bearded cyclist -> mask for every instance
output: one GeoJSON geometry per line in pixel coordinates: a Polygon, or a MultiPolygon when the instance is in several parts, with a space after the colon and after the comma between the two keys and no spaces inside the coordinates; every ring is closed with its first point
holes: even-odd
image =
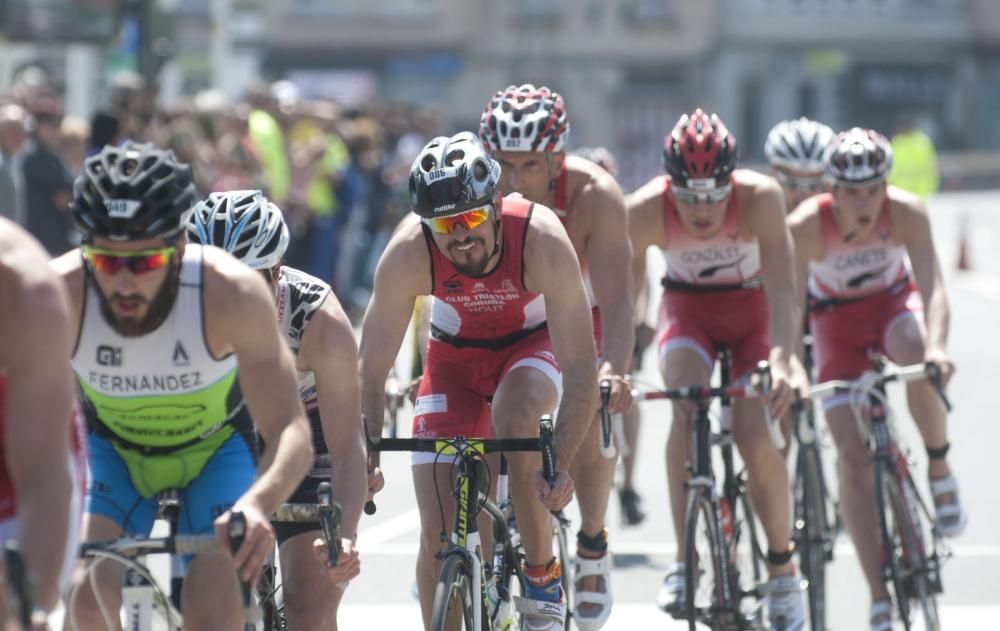
{"type": "Polygon", "coordinates": [[[360,393],[357,378],[357,346],[351,324],[331,288],[323,281],[281,263],[289,242],[289,232],[280,209],[256,189],[214,193],[197,205],[188,227],[188,242],[221,247],[263,276],[275,298],[281,332],[296,357],[299,393],[311,423],[315,460],[308,474],[288,501],[314,504],[318,484],[324,480],[332,481],[334,496],[343,509],[341,552],[336,567],[326,568],[314,559],[313,543],[321,536],[318,524],[277,524],[275,528],[281,562],[284,605],[289,627],[307,629],[337,629],[337,611],[348,581],[358,575],[360,566],[355,546],[356,532],[366,494],[366,453],[360,418],[360,393]]]}
{"type": "Polygon", "coordinates": [[[772,174],[781,186],[785,196],[786,210],[791,213],[804,199],[829,190],[825,175],[824,152],[834,136],[833,130],[825,124],[803,117],[797,119],[781,121],[770,130],[765,143],[764,150],[772,174]]]}
{"type": "MultiPolygon", "coordinates": [[[[595,342],[600,355],[598,377],[612,382],[610,409],[613,414],[625,411],[631,404],[630,389],[625,380],[634,345],[633,310],[629,283],[631,254],[623,195],[613,176],[590,160],[564,153],[570,125],[562,97],[548,88],[525,84],[498,91],[483,110],[479,131],[480,138],[503,169],[500,184],[502,193],[519,193],[529,200],[550,207],[564,225],[581,265],[593,313],[595,342]]],[[[581,528],[577,535],[574,621],[584,631],[595,631],[605,625],[613,605],[610,580],[612,563],[608,549],[608,534],[604,521],[617,459],[603,457],[600,452],[600,421],[592,422],[571,470],[581,511],[581,528]]]]}
{"type": "MultiPolygon", "coordinates": [[[[943,386],[955,370],[947,349],[949,309],[925,204],[916,196],[885,183],[893,161],[890,142],[875,130],[856,128],[838,134],[825,155],[826,172],[833,182],[832,193],[806,199],[789,217],[796,248],[800,278],[807,279],[810,315],[819,381],[856,379],[870,367],[868,350],[875,347],[901,366],[933,361],[941,368],[943,386]]],[[[824,403],[828,426],[838,450],[840,505],[845,525],[856,548],[871,594],[870,624],[873,631],[889,631],[892,627],[892,606],[882,573],[871,459],[856,426],[847,395],[827,399],[824,403]]],[[[946,458],[949,448],[946,418],[932,385],[925,380],[907,383],[907,399],[929,457],[928,471],[935,508],[937,530],[945,537],[959,536],[968,518],[958,495],[958,486],[946,458]]]]}
{"type": "MultiPolygon", "coordinates": [[[[586,293],[572,246],[557,217],[549,209],[516,196],[501,197],[499,190],[501,170],[471,131],[431,140],[413,162],[409,180],[410,201],[415,213],[398,228],[377,266],[373,296],[363,323],[361,346],[362,405],[371,435],[380,435],[383,416],[385,378],[397,354],[416,296],[433,295],[427,359],[415,405],[414,437],[538,437],[538,418],[560,407],[554,439],[557,476],[552,489],[542,477],[538,453],[509,453],[511,494],[526,555],[523,573],[528,587],[518,605],[525,630],[562,631],[564,618],[559,565],[552,554],[551,510],[560,510],[572,499],[573,481],[568,472],[594,414],[597,400],[596,354],[586,293]]],[[[442,531],[450,529],[455,503],[447,493],[437,494],[435,488],[450,488],[453,465],[430,454],[413,454],[413,474],[421,522],[421,541],[417,564],[417,581],[425,627],[430,624],[442,531]]]]}
{"type": "MultiPolygon", "coordinates": [[[[782,194],[772,178],[736,167],[736,142],[721,120],[698,109],[693,114],[683,115],[665,140],[664,158],[667,175],[654,178],[629,197],[629,227],[634,249],[633,268],[636,282],[644,277],[646,248],[655,244],[663,249],[667,262],[659,333],[660,367],[667,388],[691,384],[709,385],[717,347],[724,346],[732,352],[733,376],[745,379],[759,360],[769,360],[774,387],[766,404],[772,416],[782,416],[790,403],[789,364],[795,337],[796,310],[791,247],[782,194]]],[[[771,440],[764,405],[754,398],[733,401],[733,436],[748,471],[751,497],[768,542],[767,560],[770,577],[766,591],[771,625],[783,629],[800,629],[805,622],[800,583],[791,560],[788,476],[782,457],[771,440]]],[[[687,404],[675,403],[667,445],[668,489],[679,556],[684,552],[686,459],[693,410],[687,404]]],[[[660,607],[675,616],[683,615],[685,605],[685,568],[680,556],[666,576],[657,600],[660,607]]]]}
{"type": "MultiPolygon", "coordinates": [[[[115,539],[125,533],[148,536],[157,510],[157,492],[177,488],[181,493],[180,533],[217,533],[222,548],[193,558],[188,568],[181,600],[186,629],[243,629],[234,571],[245,581],[254,582],[275,540],[268,516],[293,490],[307,470],[312,456],[309,427],[295,387],[295,363],[279,332],[270,293],[262,277],[222,250],[185,243],[185,230],[197,198],[189,167],[152,145],[127,142],[119,147],[108,146],[85,162],[84,171],[75,183],[71,210],[84,244],[52,262],[69,289],[72,312],[80,315],[71,328],[76,345],[71,362],[79,383],[88,429],[90,483],[86,495],[82,538],[87,541],[115,539]],[[246,537],[234,556],[229,553],[227,526],[232,511],[241,511],[246,517],[246,537]],[[253,426],[267,443],[257,466],[253,426]]],[[[79,590],[69,615],[79,629],[117,628],[123,570],[119,564],[103,564],[95,571],[100,602],[84,570],[73,578],[79,590]]]]}
{"type": "MultiPolygon", "coordinates": [[[[24,559],[34,598],[33,629],[47,629],[46,616],[56,605],[76,555],[76,544],[85,470],[81,451],[82,437],[74,407],[74,389],[68,360],[72,352],[69,301],[64,285],[48,266],[49,255],[29,233],[8,219],[0,218],[0,304],[5,305],[0,311],[0,377],[0,545],[15,541],[24,559]]],[[[7,620],[17,619],[16,612],[7,611],[5,588],[0,594],[0,628],[8,629],[7,620]]],[[[0,577],[0,586],[7,588],[6,581],[0,577]]],[[[7,570],[0,561],[0,573],[7,570]]]]}

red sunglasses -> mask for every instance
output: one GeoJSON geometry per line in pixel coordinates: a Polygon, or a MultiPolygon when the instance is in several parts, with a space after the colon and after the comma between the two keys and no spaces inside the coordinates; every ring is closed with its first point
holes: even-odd
{"type": "Polygon", "coordinates": [[[492,205],[487,205],[480,207],[471,209],[458,214],[441,217],[423,218],[422,221],[434,232],[442,234],[452,234],[459,225],[463,226],[466,230],[470,231],[485,222],[490,216],[492,209],[492,205]]]}
{"type": "Polygon", "coordinates": [[[126,267],[134,275],[141,275],[165,267],[176,250],[176,246],[127,252],[97,248],[84,245],[81,249],[82,254],[94,271],[109,274],[115,274],[126,267]]]}

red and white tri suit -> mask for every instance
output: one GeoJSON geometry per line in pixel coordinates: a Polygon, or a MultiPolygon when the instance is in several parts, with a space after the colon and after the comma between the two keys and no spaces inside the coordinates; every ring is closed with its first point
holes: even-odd
{"type": "MultiPolygon", "coordinates": [[[[760,276],[760,259],[758,241],[741,238],[741,213],[735,192],[730,197],[722,226],[713,236],[702,239],[692,236],[681,223],[671,191],[671,182],[667,178],[662,198],[667,245],[664,249],[666,267],[658,333],[660,357],[676,348],[688,348],[697,352],[711,370],[717,349],[726,348],[731,351],[733,376],[744,375],[769,354],[767,302],[760,276]]],[[[734,190],[738,181],[738,173],[733,175],[734,190]]]]}
{"type": "MultiPolygon", "coordinates": [[[[890,202],[887,198],[877,217],[875,228],[867,239],[857,242],[844,240],[833,215],[832,196],[825,193],[819,201],[819,218],[824,259],[809,263],[810,324],[813,335],[819,382],[835,379],[855,379],[871,367],[868,355],[870,348],[886,354],[886,334],[900,319],[921,317],[923,306],[918,290],[910,275],[906,247],[892,239],[890,202]]],[[[826,400],[825,408],[833,407],[843,401],[843,397],[826,400]]]]}
{"type": "MultiPolygon", "coordinates": [[[[432,280],[431,338],[428,345],[426,365],[417,395],[412,436],[426,438],[456,436],[487,437],[492,434],[488,401],[505,375],[513,369],[526,366],[537,369],[553,382],[561,399],[562,379],[547,330],[544,297],[524,286],[523,248],[534,204],[518,196],[507,196],[503,201],[501,213],[502,247],[496,267],[483,277],[471,277],[461,274],[436,246],[426,227],[422,226],[430,255],[432,280]]],[[[436,455],[415,453],[412,464],[433,463],[436,455]]]]}

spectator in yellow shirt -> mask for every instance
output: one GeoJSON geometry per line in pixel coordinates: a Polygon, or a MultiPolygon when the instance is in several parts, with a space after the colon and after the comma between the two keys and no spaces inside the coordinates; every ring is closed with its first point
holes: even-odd
{"type": "Polygon", "coordinates": [[[897,125],[897,132],[891,139],[893,154],[893,164],[888,180],[890,184],[925,198],[938,191],[939,185],[939,176],[936,150],[929,136],[914,126],[913,121],[909,116],[900,116],[897,125]]]}

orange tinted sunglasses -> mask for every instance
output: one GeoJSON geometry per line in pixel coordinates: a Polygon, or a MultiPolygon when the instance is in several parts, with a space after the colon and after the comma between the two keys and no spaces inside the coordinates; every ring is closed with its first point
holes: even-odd
{"type": "Polygon", "coordinates": [[[129,252],[96,248],[84,245],[80,250],[94,271],[110,274],[115,274],[122,269],[127,268],[136,276],[166,267],[177,248],[173,246],[129,252]]]}
{"type": "Polygon", "coordinates": [[[492,211],[492,205],[485,206],[471,209],[458,214],[441,217],[425,218],[421,219],[433,232],[443,234],[452,234],[459,225],[463,226],[466,230],[470,231],[483,223],[489,218],[492,211]]]}

